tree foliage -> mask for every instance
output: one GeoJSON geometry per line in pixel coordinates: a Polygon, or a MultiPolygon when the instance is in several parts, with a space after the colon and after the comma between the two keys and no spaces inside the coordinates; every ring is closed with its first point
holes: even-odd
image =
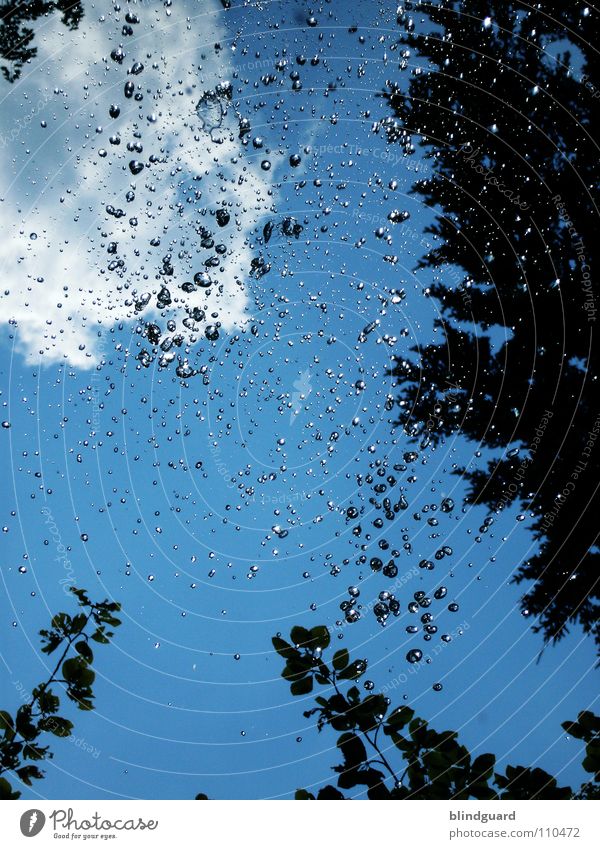
{"type": "Polygon", "coordinates": [[[34,779],[42,779],[44,774],[37,764],[54,756],[49,746],[38,743],[42,735],[49,733],[61,738],[70,737],[74,724],[68,719],[59,715],[60,698],[51,687],[61,684],[67,697],[81,710],[92,710],[94,694],[92,688],[95,679],[94,656],[91,643],[108,644],[114,633],[111,629],[122,624],[113,614],[120,610],[120,604],[108,601],[92,602],[84,589],[71,588],[82,611],[72,616],[61,611],[52,618],[50,629],[41,630],[42,652],[48,655],[58,653],[58,658],[47,680],[33,688],[29,700],[18,708],[14,715],[3,709],[0,714],[0,799],[18,799],[22,793],[14,790],[6,776],[13,775],[29,787],[34,779]]]}
{"type": "Polygon", "coordinates": [[[306,696],[317,686],[324,688],[315,699],[315,706],[303,712],[306,718],[316,717],[318,731],[330,728],[338,734],[337,743],[341,762],[331,768],[337,775],[336,785],[329,784],[313,792],[298,789],[296,800],[344,799],[343,791],[353,791],[350,798],[365,791],[369,799],[486,800],[600,798],[600,718],[589,711],[580,712],[577,721],[562,723],[568,735],[586,742],[586,752],[582,767],[593,776],[578,791],[559,785],[555,778],[539,767],[509,766],[499,772],[494,754],[486,753],[473,758],[465,745],[460,743],[457,732],[449,730],[438,732],[406,705],[391,708],[389,699],[380,693],[369,692],[364,696],[356,683],[367,671],[367,660],[351,659],[346,648],[335,651],[328,665],[322,656],[330,643],[330,633],[324,625],[308,630],[298,626],[292,629],[289,644],[278,635],[273,638],[274,649],[286,661],[281,675],[289,683],[292,696],[306,696]]]}
{"type": "Polygon", "coordinates": [[[3,4],[0,13],[0,55],[3,61],[0,68],[5,79],[12,83],[20,77],[23,66],[37,55],[37,49],[33,44],[35,36],[34,30],[29,24],[40,18],[44,18],[56,10],[62,13],[61,22],[71,30],[77,29],[84,13],[81,0],[10,0],[3,4]]]}
{"type": "Polygon", "coordinates": [[[427,295],[437,300],[442,315],[434,327],[439,341],[414,350],[412,357],[396,360],[392,371],[399,389],[400,420],[410,437],[424,445],[438,444],[457,432],[490,451],[487,467],[456,470],[469,483],[468,501],[488,506],[491,518],[512,505],[516,515],[524,505],[531,518],[537,550],[527,561],[515,565],[513,581],[527,583],[521,606],[547,640],[558,640],[575,621],[599,641],[599,546],[600,415],[597,398],[598,350],[593,337],[599,300],[592,278],[597,255],[597,211],[593,196],[598,151],[590,133],[597,102],[589,79],[598,79],[598,13],[591,7],[547,1],[533,5],[497,0],[441,0],[437,3],[406,3],[399,13],[401,47],[409,52],[410,82],[390,82],[384,94],[390,113],[378,124],[390,143],[401,143],[409,156],[419,144],[432,173],[413,184],[412,192],[438,214],[427,232],[430,246],[417,266],[434,277],[427,295]]]}

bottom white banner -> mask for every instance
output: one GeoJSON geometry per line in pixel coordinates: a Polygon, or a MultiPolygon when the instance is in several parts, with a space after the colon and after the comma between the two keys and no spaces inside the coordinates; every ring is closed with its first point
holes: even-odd
{"type": "Polygon", "coordinates": [[[413,839],[416,845],[430,847],[529,846],[533,840],[542,845],[586,848],[598,846],[598,802],[585,801],[496,802],[492,803],[467,802],[461,803],[415,801],[383,802],[348,802],[340,808],[339,802],[323,801],[308,805],[298,802],[276,801],[85,801],[4,802],[0,804],[0,832],[3,846],[19,846],[35,838],[34,846],[63,845],[67,842],[112,844],[116,846],[177,847],[198,846],[208,841],[218,847],[257,845],[264,849],[290,849],[325,846],[325,841],[349,840],[354,846],[374,841],[406,846],[413,839]],[[350,813],[349,805],[357,809],[350,813]]]}

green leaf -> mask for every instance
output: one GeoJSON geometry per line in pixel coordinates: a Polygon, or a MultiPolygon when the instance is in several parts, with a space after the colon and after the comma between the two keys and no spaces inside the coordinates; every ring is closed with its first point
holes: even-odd
{"type": "Polygon", "coordinates": [[[40,711],[44,714],[51,714],[56,712],[60,703],[59,698],[53,694],[52,690],[42,690],[36,687],[33,691],[32,695],[37,701],[40,711]]]}
{"type": "Polygon", "coordinates": [[[317,648],[326,649],[330,643],[330,634],[328,628],[323,625],[313,627],[310,631],[311,645],[317,648]]]}
{"type": "Polygon", "coordinates": [[[295,800],[315,800],[315,796],[308,792],[304,789],[298,789],[295,793],[295,800]]]}
{"type": "Polygon", "coordinates": [[[600,717],[595,716],[591,711],[583,711],[578,714],[578,723],[588,732],[592,733],[596,732],[596,733],[600,732],[600,717]]]}
{"type": "Polygon", "coordinates": [[[281,656],[287,659],[291,658],[298,654],[298,651],[281,638],[274,636],[272,639],[272,643],[274,647],[276,652],[281,656]]]}
{"type": "Polygon", "coordinates": [[[384,776],[380,771],[370,767],[363,768],[352,768],[342,771],[338,780],[338,786],[343,789],[349,789],[355,786],[363,784],[371,788],[377,787],[383,783],[384,776]]]}
{"type": "Polygon", "coordinates": [[[22,794],[18,791],[13,791],[13,790],[9,782],[5,778],[0,777],[0,799],[5,800],[12,800],[19,799],[22,794]]]}
{"type": "Polygon", "coordinates": [[[69,683],[77,681],[81,670],[81,666],[77,658],[69,658],[63,663],[62,670],[63,678],[69,683]]]}
{"type": "Polygon", "coordinates": [[[37,736],[38,732],[37,727],[31,720],[31,713],[32,713],[30,705],[23,705],[17,710],[16,717],[16,730],[21,737],[25,740],[32,740],[37,736]]]}
{"type": "Polygon", "coordinates": [[[451,763],[447,756],[438,751],[434,750],[423,753],[423,763],[427,770],[430,781],[437,781],[444,778],[443,784],[449,785],[450,781],[449,769],[451,763]]]}
{"type": "Polygon", "coordinates": [[[349,707],[349,703],[341,693],[335,693],[328,699],[328,706],[330,711],[340,713],[346,713],[349,707]]]}
{"type": "Polygon", "coordinates": [[[23,747],[22,754],[24,759],[35,760],[41,760],[46,758],[46,756],[52,757],[51,753],[48,755],[49,750],[47,746],[40,746],[33,744],[27,744],[23,747]]]}
{"type": "Polygon", "coordinates": [[[344,733],[337,739],[337,747],[341,749],[345,761],[345,765],[354,766],[364,763],[367,759],[367,753],[364,745],[362,741],[356,734],[350,733],[344,733]]]}
{"type": "Polygon", "coordinates": [[[395,797],[391,793],[384,784],[380,782],[380,783],[374,785],[367,790],[367,796],[369,800],[389,800],[395,797]]]}
{"type": "Polygon", "coordinates": [[[12,733],[12,736],[14,736],[14,727],[15,729],[14,721],[10,713],[6,711],[2,710],[0,713],[0,730],[8,731],[9,735],[5,733],[5,737],[8,736],[12,733]]]}
{"type": "Polygon", "coordinates": [[[32,779],[42,779],[44,776],[43,772],[37,767],[33,765],[27,765],[16,769],[16,773],[22,782],[29,786],[32,784],[32,779]]]}
{"type": "Polygon", "coordinates": [[[583,759],[582,764],[583,769],[587,772],[596,774],[600,769],[600,759],[596,756],[588,755],[583,759]]]}
{"type": "Polygon", "coordinates": [[[39,725],[40,730],[46,731],[51,733],[58,737],[65,738],[71,736],[73,728],[73,723],[64,718],[56,716],[51,716],[40,720],[39,725]]]}
{"type": "Polygon", "coordinates": [[[427,723],[423,720],[419,718],[415,718],[409,722],[409,732],[414,741],[420,742],[423,740],[423,736],[427,728],[427,723]]]}
{"type": "Polygon", "coordinates": [[[411,721],[414,716],[415,711],[406,706],[402,706],[396,709],[388,716],[386,724],[395,729],[401,729],[411,721]]]}
{"type": "Polygon", "coordinates": [[[62,672],[64,679],[68,682],[84,688],[89,687],[93,682],[95,678],[95,674],[85,661],[81,656],[68,659],[64,662],[62,668],[62,672]]]}
{"type": "Polygon", "coordinates": [[[471,774],[475,782],[478,783],[491,777],[493,773],[496,759],[494,755],[490,753],[486,753],[479,756],[475,759],[471,767],[471,774]]]}
{"type": "Polygon", "coordinates": [[[79,685],[82,687],[89,687],[93,684],[96,679],[96,673],[86,663],[82,664],[81,674],[79,677],[79,685]]]}
{"type": "MultiPolygon", "coordinates": [[[[46,641],[41,650],[44,653],[49,654],[53,653],[56,649],[62,642],[63,638],[55,632],[49,634],[46,631],[46,641]]],[[[40,634],[44,634],[41,631],[40,634]]]]}
{"type": "Polygon", "coordinates": [[[374,729],[380,722],[387,710],[387,706],[385,698],[382,694],[374,694],[368,696],[360,703],[353,707],[351,715],[357,722],[362,731],[367,731],[374,729]]]}
{"type": "Polygon", "coordinates": [[[349,663],[349,653],[346,648],[342,648],[334,653],[332,662],[333,666],[336,671],[340,671],[347,667],[349,663]]]}
{"type": "Polygon", "coordinates": [[[574,794],[570,787],[558,787],[556,779],[544,770],[538,767],[530,768],[519,766],[514,767],[509,765],[506,769],[506,776],[495,774],[496,786],[507,791],[500,794],[500,799],[568,799],[574,794]]]}
{"type": "Polygon", "coordinates": [[[104,634],[105,629],[104,626],[100,626],[92,635],[91,633],[91,639],[99,643],[104,644],[108,644],[109,640],[104,634]]]}
{"type": "Polygon", "coordinates": [[[87,606],[91,606],[91,601],[87,595],[85,590],[76,588],[72,586],[70,589],[72,593],[76,595],[81,605],[87,606]]]}
{"type": "Polygon", "coordinates": [[[82,613],[78,613],[73,619],[71,625],[71,630],[73,634],[79,633],[84,629],[87,622],[87,616],[82,613]]]}
{"type": "Polygon", "coordinates": [[[355,686],[353,686],[348,689],[347,693],[347,697],[350,702],[354,703],[360,701],[360,690],[355,686]]]}
{"type": "Polygon", "coordinates": [[[481,784],[475,784],[470,786],[469,789],[470,794],[475,798],[479,800],[489,800],[496,799],[497,795],[493,788],[486,783],[481,784]]]}
{"type": "Polygon", "coordinates": [[[573,737],[577,739],[584,739],[586,735],[585,729],[580,725],[576,722],[563,722],[562,727],[566,733],[573,737]]]}
{"type": "MultiPolygon", "coordinates": [[[[319,800],[344,800],[345,798],[341,792],[331,785],[327,785],[318,791],[317,798],[319,800]]],[[[309,795],[308,798],[315,798],[309,795]]]]}
{"type": "Polygon", "coordinates": [[[310,640],[310,635],[309,631],[304,628],[300,626],[294,626],[289,634],[293,644],[301,646],[307,644],[310,640]]]}
{"type": "Polygon", "coordinates": [[[103,614],[101,617],[101,621],[107,623],[113,627],[117,627],[121,624],[121,620],[118,619],[107,614],[103,614]]]}
{"type": "Polygon", "coordinates": [[[290,687],[291,694],[295,696],[304,695],[311,692],[313,688],[313,681],[312,676],[309,676],[293,682],[290,687]]]}
{"type": "Polygon", "coordinates": [[[406,738],[400,734],[393,728],[386,725],[384,728],[384,734],[391,737],[392,741],[397,748],[404,752],[410,751],[413,747],[413,744],[406,738]]]}
{"type": "Polygon", "coordinates": [[[84,640],[80,640],[75,644],[75,648],[80,656],[84,658],[85,661],[90,664],[93,662],[93,653],[87,642],[84,640]]]}
{"type": "Polygon", "coordinates": [[[52,618],[51,623],[52,628],[62,631],[70,631],[71,625],[71,618],[67,613],[62,612],[57,614],[52,618]]]}
{"type": "Polygon", "coordinates": [[[312,666],[309,660],[302,657],[289,659],[281,674],[283,678],[289,681],[293,681],[305,676],[312,666]]]}
{"type": "Polygon", "coordinates": [[[356,680],[362,676],[366,672],[367,666],[366,662],[363,660],[355,660],[339,673],[337,677],[341,680],[356,680]]]}
{"type": "Polygon", "coordinates": [[[354,723],[344,714],[332,716],[328,721],[330,726],[336,731],[344,731],[354,728],[354,723]]]}

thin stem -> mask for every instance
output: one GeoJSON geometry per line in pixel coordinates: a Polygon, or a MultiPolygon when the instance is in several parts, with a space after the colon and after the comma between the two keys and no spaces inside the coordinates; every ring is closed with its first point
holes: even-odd
{"type": "Polygon", "coordinates": [[[362,732],[367,740],[370,744],[377,752],[380,757],[381,761],[385,766],[394,780],[396,786],[398,784],[398,779],[395,772],[387,760],[385,756],[377,744],[374,738],[372,741],[367,732],[362,732]]]}
{"type": "MultiPolygon", "coordinates": [[[[367,741],[375,750],[378,754],[380,759],[380,763],[386,768],[395,782],[395,786],[399,784],[396,773],[379,747],[376,740],[377,733],[381,724],[380,722],[376,730],[375,738],[372,741],[367,732],[359,728],[359,732],[364,736],[367,741]]],[[[337,694],[342,695],[337,685],[336,677],[336,673],[332,672],[329,678],[337,694]]]]}

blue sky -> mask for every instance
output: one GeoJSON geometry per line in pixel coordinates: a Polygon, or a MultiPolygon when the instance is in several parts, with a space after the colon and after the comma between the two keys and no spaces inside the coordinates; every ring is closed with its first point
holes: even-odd
{"type": "MultiPolygon", "coordinates": [[[[518,610],[519,593],[508,581],[533,542],[512,508],[482,535],[483,510],[460,508],[463,488],[452,467],[481,460],[461,438],[424,452],[395,477],[410,506],[390,527],[374,528],[373,488],[364,479],[381,464],[400,464],[411,447],[386,408],[389,360],[430,339],[437,305],[426,296],[427,276],[413,271],[430,213],[406,195],[422,160],[402,157],[372,126],[385,107],[375,96],[387,78],[399,78],[394,15],[380,16],[371,4],[337,4],[309,28],[303,4],[274,4],[223,14],[218,3],[195,15],[195,3],[174,3],[171,17],[140,4],[139,52],[148,68],[143,112],[157,117],[143,128],[144,155],[161,150],[166,162],[135,187],[138,229],[106,215],[106,203],[120,203],[130,183],[123,147],[136,117],[125,113],[116,125],[123,138],[118,155],[99,156],[109,133],[106,105],[120,96],[125,66],[101,62],[121,29],[110,13],[102,23],[90,15],[78,33],[64,33],[55,21],[39,32],[40,55],[22,81],[1,92],[9,125],[28,104],[42,102],[38,116],[1,150],[11,163],[0,194],[7,237],[1,260],[7,278],[4,314],[15,320],[2,331],[2,418],[12,425],[1,432],[6,494],[3,502],[2,693],[8,708],[45,675],[36,633],[66,600],[65,575],[97,597],[107,595],[123,603],[123,623],[112,646],[97,651],[96,711],[75,716],[75,739],[56,742],[46,780],[23,792],[29,798],[192,798],[200,790],[215,798],[289,797],[297,787],[327,782],[336,759],[334,734],[319,733],[302,715],[311,700],[291,699],[269,637],[297,625],[327,624],[350,653],[369,659],[369,678],[397,704],[405,699],[437,728],[456,728],[473,752],[496,751],[501,762],[539,764],[567,783],[580,780],[579,748],[559,727],[595,699],[593,646],[577,631],[546,651],[518,610]],[[144,369],[135,357],[147,343],[141,337],[125,284],[157,289],[149,261],[170,252],[183,276],[196,265],[194,220],[206,220],[224,195],[234,206],[238,224],[224,236],[223,292],[205,307],[218,312],[225,329],[214,343],[193,332],[187,360],[202,373],[183,381],[156,360],[144,369]],[[377,554],[380,537],[400,549],[405,536],[413,549],[398,557],[402,611],[416,590],[447,586],[448,596],[432,608],[441,632],[454,635],[447,645],[406,634],[407,612],[381,628],[368,608],[390,582],[355,561],[377,554]],[[201,92],[231,78],[236,91],[217,140],[191,124],[189,115],[201,92]],[[366,610],[358,623],[336,628],[348,587],[356,585],[366,610]],[[119,284],[107,272],[103,246],[115,237],[126,268],[119,284]],[[454,550],[429,573],[414,568],[442,545],[454,550]],[[432,655],[414,674],[404,655],[415,645],[432,655]],[[351,504],[361,509],[362,538],[355,537],[344,513],[351,504]],[[298,239],[285,238],[276,228],[288,216],[304,227],[298,239]],[[260,254],[272,269],[259,279],[248,276],[249,259],[260,254]],[[449,495],[458,505],[450,515],[423,509],[449,495]],[[251,122],[250,143],[244,147],[234,131],[241,116],[251,122]],[[62,94],[50,94],[52,74],[71,74],[62,94]],[[266,221],[276,224],[268,246],[259,241],[266,221]],[[411,213],[402,225],[387,220],[393,209],[411,213]],[[162,242],[152,254],[147,243],[159,232],[162,242]],[[192,198],[200,174],[205,194],[192,198]],[[65,284],[70,301],[56,307],[65,284]],[[198,89],[185,88],[196,74],[198,89]]],[[[175,304],[170,315],[179,322],[185,306],[175,304]]]]}

